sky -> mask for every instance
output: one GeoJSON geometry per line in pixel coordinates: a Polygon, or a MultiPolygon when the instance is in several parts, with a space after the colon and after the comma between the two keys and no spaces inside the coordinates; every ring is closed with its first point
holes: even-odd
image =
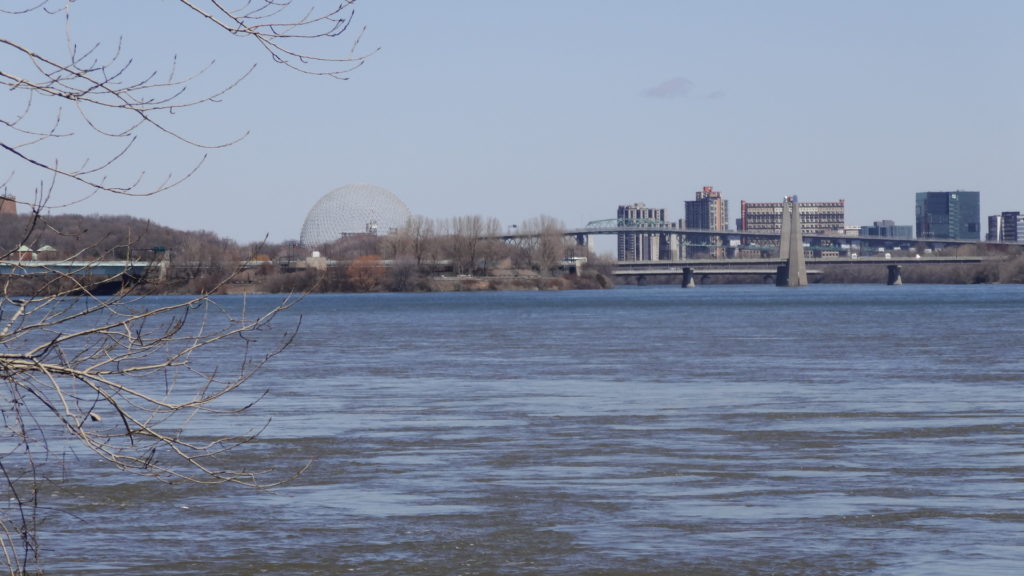
{"type": "MultiPolygon", "coordinates": [[[[343,82],[301,75],[275,65],[252,43],[222,35],[171,0],[133,3],[100,0],[75,12],[76,33],[117,42],[143,65],[158,68],[175,56],[182,70],[217,62],[201,82],[228,81],[256,63],[256,70],[218,103],[180,114],[179,129],[211,143],[248,135],[230,147],[212,150],[198,172],[180,186],[151,198],[130,198],[100,194],[57,211],[134,215],[176,228],[211,231],[242,242],[297,239],[307,213],[318,199],[337,187],[358,182],[384,186],[403,200],[413,213],[435,218],[474,215],[497,218],[505,227],[545,214],[574,227],[615,216],[617,205],[641,202],[665,210],[670,221],[684,218],[683,203],[706,185],[721,191],[729,203],[730,220],[739,216],[740,201],[775,201],[794,193],[803,201],[846,200],[846,225],[868,225],[882,218],[913,225],[915,192],[938,190],[980,190],[983,216],[1024,207],[1024,73],[1023,2],[1012,0],[713,1],[647,0],[628,3],[574,0],[470,1],[358,0],[353,24],[365,28],[358,49],[374,53],[343,82]]],[[[138,150],[118,171],[146,167],[147,174],[186,173],[203,152],[159,142],[138,150]]],[[[348,52],[353,33],[338,39],[338,51],[348,52]]]]}

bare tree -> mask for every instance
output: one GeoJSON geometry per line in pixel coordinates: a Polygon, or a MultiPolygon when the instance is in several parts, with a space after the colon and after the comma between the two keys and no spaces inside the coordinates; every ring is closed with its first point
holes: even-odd
{"type": "Polygon", "coordinates": [[[381,290],[387,276],[387,271],[381,258],[375,255],[366,255],[355,259],[347,268],[348,279],[352,289],[358,292],[368,292],[381,290]]]}
{"type": "Polygon", "coordinates": [[[390,269],[390,289],[394,291],[409,291],[415,289],[418,278],[418,267],[413,257],[409,256],[401,256],[395,259],[390,269]]]}
{"type": "MultiPolygon", "coordinates": [[[[124,37],[105,43],[86,38],[83,45],[77,36],[84,33],[73,26],[76,10],[101,9],[62,0],[16,0],[4,3],[0,13],[7,21],[6,31],[16,31],[18,18],[44,21],[66,31],[64,49],[52,53],[30,45],[13,34],[0,35],[0,51],[4,62],[0,84],[7,88],[0,125],[0,147],[15,161],[49,183],[36,186],[33,203],[22,203],[37,208],[48,202],[56,185],[68,184],[85,196],[102,191],[146,196],[173,187],[187,178],[206,157],[182,173],[152,180],[142,171],[122,177],[115,172],[145,136],[207,149],[230,145],[245,134],[219,142],[202,142],[181,131],[176,114],[217,102],[251,72],[251,68],[224,84],[207,86],[213,64],[185,73],[177,69],[177,57],[171,58],[163,70],[140,69],[126,49],[124,37]]],[[[288,0],[250,0],[228,3],[218,0],[177,0],[168,8],[189,11],[198,16],[197,27],[207,23],[267,52],[273,61],[302,72],[341,78],[365,61],[366,55],[357,53],[358,36],[347,53],[337,54],[333,39],[349,31],[354,0],[339,0],[323,11],[309,10],[288,0]]]]}
{"type": "Polygon", "coordinates": [[[432,221],[432,225],[428,229],[431,236],[427,238],[425,245],[425,258],[428,260],[430,273],[435,273],[444,265],[443,260],[447,259],[447,243],[446,239],[451,233],[451,227],[450,222],[446,219],[439,219],[441,220],[432,221]]]}
{"type": "MultiPolygon", "coordinates": [[[[287,345],[294,331],[271,330],[278,313],[292,304],[288,299],[261,315],[228,311],[205,294],[158,305],[125,291],[113,298],[95,297],[96,287],[125,279],[126,272],[106,276],[93,265],[69,258],[64,267],[47,269],[26,294],[10,276],[0,282],[0,470],[8,505],[0,509],[0,554],[12,574],[24,573],[40,563],[37,536],[40,484],[47,480],[55,446],[75,443],[120,469],[156,478],[263,485],[268,481],[256,471],[231,469],[224,453],[254,438],[256,429],[209,441],[187,435],[192,417],[246,409],[250,402],[223,404],[261,365],[287,345]],[[222,365],[227,346],[236,369],[222,365]]],[[[66,207],[95,194],[150,195],[175,187],[201,166],[209,150],[232,144],[245,134],[210,143],[186,133],[180,121],[191,110],[215,104],[252,71],[242,69],[229,81],[211,64],[182,72],[176,56],[149,69],[134,58],[128,37],[137,23],[127,23],[120,38],[89,39],[86,27],[76,28],[76,16],[88,10],[121,11],[121,6],[61,0],[7,0],[0,5],[0,86],[0,149],[14,170],[0,177],[1,190],[32,190],[31,198],[17,201],[31,216],[22,238],[54,225],[46,218],[47,209],[66,207]],[[145,145],[199,148],[196,160],[155,179],[152,170],[137,170],[134,149],[145,145]],[[40,30],[56,30],[63,43],[35,37],[40,30]]],[[[176,0],[151,6],[194,18],[195,29],[224,34],[276,63],[305,74],[343,78],[369,55],[358,50],[360,31],[351,29],[353,0],[336,0],[323,10],[290,0],[176,0]]]]}
{"type": "Polygon", "coordinates": [[[416,261],[417,266],[422,266],[424,259],[429,251],[430,244],[435,242],[435,224],[431,219],[421,216],[411,216],[408,220],[405,227],[398,234],[408,238],[408,247],[416,261]]]}
{"type": "Polygon", "coordinates": [[[533,235],[533,239],[529,247],[529,256],[531,265],[540,271],[551,272],[555,270],[564,256],[567,244],[564,234],[565,227],[564,223],[551,216],[543,215],[524,222],[520,229],[524,233],[533,235]]]}
{"type": "Polygon", "coordinates": [[[482,273],[486,276],[499,259],[509,256],[510,252],[507,245],[500,239],[502,232],[501,222],[493,216],[485,220],[483,228],[483,235],[485,239],[481,242],[480,249],[480,264],[482,273]]]}
{"type": "Polygon", "coordinates": [[[479,255],[479,248],[484,232],[484,222],[482,217],[477,215],[452,218],[452,232],[449,245],[454,268],[457,273],[473,273],[477,267],[477,259],[479,255]]]}

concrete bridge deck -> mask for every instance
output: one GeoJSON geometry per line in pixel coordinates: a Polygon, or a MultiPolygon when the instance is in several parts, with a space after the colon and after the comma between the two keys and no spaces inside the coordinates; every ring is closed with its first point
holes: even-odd
{"type": "MultiPolygon", "coordinates": [[[[615,262],[616,274],[631,274],[630,270],[648,270],[665,268],[669,269],[676,268],[678,273],[684,268],[691,268],[696,272],[704,273],[710,271],[763,267],[768,268],[785,264],[789,260],[778,258],[767,258],[763,259],[720,259],[640,261],[615,262]]],[[[809,264],[832,265],[923,264],[945,264],[977,263],[999,259],[990,257],[976,256],[933,256],[911,257],[906,257],[808,258],[804,261],[809,264]]]]}
{"type": "MultiPolygon", "coordinates": [[[[613,276],[654,276],[677,275],[682,276],[682,286],[687,288],[696,286],[696,277],[724,275],[757,275],[775,279],[777,283],[781,277],[787,273],[787,259],[735,259],[731,260],[692,260],[645,262],[641,261],[617,263],[613,276]]],[[[970,257],[948,256],[920,257],[890,257],[840,258],[816,258],[808,259],[801,265],[812,264],[844,267],[848,266],[883,265],[887,268],[886,282],[891,285],[903,284],[901,274],[903,265],[955,264],[978,263],[997,258],[974,256],[970,257]]],[[[804,274],[808,276],[823,274],[821,270],[807,268],[804,274]]]]}
{"type": "MultiPolygon", "coordinates": [[[[721,268],[717,269],[711,268],[706,269],[700,268],[692,268],[692,274],[703,276],[722,275],[769,275],[773,276],[777,274],[777,268],[761,268],[757,269],[737,268],[721,268]]],[[[681,267],[679,268],[656,268],[644,269],[638,268],[627,270],[614,270],[612,273],[617,276],[680,275],[685,273],[685,269],[681,267]]],[[[821,270],[808,270],[807,274],[821,274],[821,270]]]]}

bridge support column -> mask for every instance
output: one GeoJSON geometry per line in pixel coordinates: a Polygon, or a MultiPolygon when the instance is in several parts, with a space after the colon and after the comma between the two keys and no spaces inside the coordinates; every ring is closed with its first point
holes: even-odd
{"type": "Polygon", "coordinates": [[[795,197],[786,197],[782,207],[782,224],[780,238],[780,258],[786,260],[786,264],[779,267],[776,281],[776,285],[790,287],[806,286],[808,282],[804,254],[802,231],[798,204],[795,197]]]}
{"type": "Polygon", "coordinates": [[[775,276],[775,283],[777,287],[785,287],[789,286],[788,279],[789,281],[789,268],[788,264],[782,264],[777,267],[777,272],[775,276]]]}
{"type": "Polygon", "coordinates": [[[903,284],[901,276],[901,266],[896,264],[891,264],[887,266],[888,272],[887,285],[894,285],[898,286],[903,284]]]}
{"type": "Polygon", "coordinates": [[[695,283],[693,269],[689,267],[683,267],[683,276],[681,284],[682,288],[695,288],[696,284],[695,283]]]}

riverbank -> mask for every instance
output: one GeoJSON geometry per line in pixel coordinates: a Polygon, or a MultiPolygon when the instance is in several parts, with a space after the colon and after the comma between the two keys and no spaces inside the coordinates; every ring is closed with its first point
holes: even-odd
{"type": "MultiPolygon", "coordinates": [[[[453,275],[440,275],[419,278],[405,290],[394,290],[381,286],[371,290],[328,290],[318,283],[303,291],[329,293],[362,292],[457,292],[594,290],[614,288],[615,284],[611,277],[601,273],[592,273],[579,275],[569,274],[558,276],[543,276],[533,271],[515,271],[508,274],[488,276],[453,275]]],[[[224,284],[216,291],[226,294],[259,294],[288,292],[296,290],[281,290],[279,283],[254,281],[228,282],[224,284]]]]}
{"type": "MultiPolygon", "coordinates": [[[[206,269],[195,275],[176,273],[164,278],[119,278],[50,275],[10,276],[5,280],[4,290],[7,295],[20,297],[88,293],[99,295],[117,293],[122,283],[135,294],[151,295],[190,294],[271,294],[304,293],[539,291],[611,289],[618,285],[679,285],[681,275],[615,276],[613,264],[605,262],[568,273],[543,273],[536,270],[501,266],[492,268],[485,274],[456,274],[449,272],[431,272],[429,267],[405,267],[378,262],[376,266],[360,268],[353,265],[321,268],[282,266],[266,262],[259,266],[247,266],[232,273],[206,269]]],[[[902,282],[908,284],[1024,284],[1024,255],[1003,253],[1002,258],[973,263],[907,264],[902,265],[902,282]]],[[[818,261],[812,266],[816,272],[809,278],[812,284],[873,284],[887,282],[888,270],[886,264],[852,266],[818,261]]],[[[697,283],[706,285],[774,283],[774,275],[706,275],[699,278],[697,283]]]]}

